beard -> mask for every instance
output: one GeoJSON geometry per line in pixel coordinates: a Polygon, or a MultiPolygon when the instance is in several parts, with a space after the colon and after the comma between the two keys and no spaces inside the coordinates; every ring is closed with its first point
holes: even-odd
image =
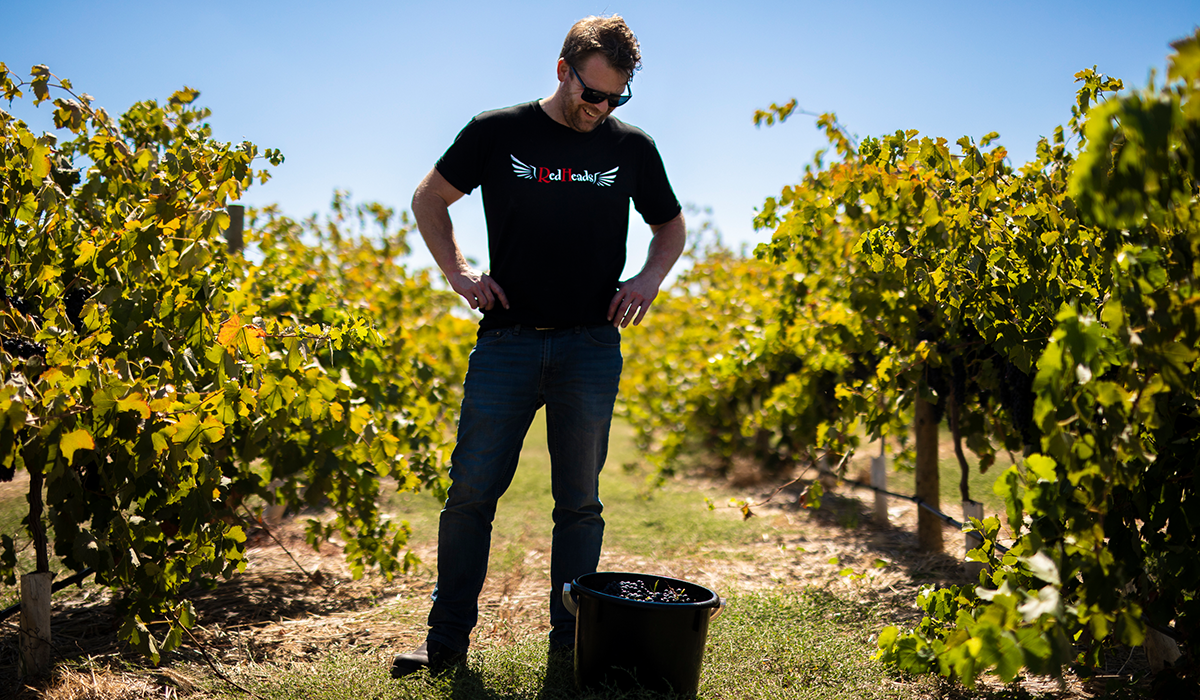
{"type": "Polygon", "coordinates": [[[586,133],[593,130],[607,119],[609,112],[600,106],[580,101],[563,106],[562,117],[569,127],[577,131],[586,133]],[[593,120],[584,112],[585,108],[595,113],[600,113],[599,117],[593,120]]]}

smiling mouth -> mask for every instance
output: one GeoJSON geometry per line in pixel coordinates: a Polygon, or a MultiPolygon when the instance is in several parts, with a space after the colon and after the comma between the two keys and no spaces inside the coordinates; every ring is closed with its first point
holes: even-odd
{"type": "Polygon", "coordinates": [[[587,107],[583,107],[583,112],[593,119],[596,119],[603,115],[599,113],[594,112],[587,107]]]}

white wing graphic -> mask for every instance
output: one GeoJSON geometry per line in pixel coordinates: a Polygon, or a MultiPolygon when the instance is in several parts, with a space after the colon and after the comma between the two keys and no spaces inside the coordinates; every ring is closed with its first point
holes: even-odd
{"type": "Polygon", "coordinates": [[[598,174],[596,178],[596,184],[599,186],[609,186],[615,183],[616,178],[619,166],[609,170],[598,174]]]}
{"type": "Polygon", "coordinates": [[[535,179],[535,167],[524,163],[514,156],[510,154],[513,170],[518,177],[526,179],[535,179]]]}

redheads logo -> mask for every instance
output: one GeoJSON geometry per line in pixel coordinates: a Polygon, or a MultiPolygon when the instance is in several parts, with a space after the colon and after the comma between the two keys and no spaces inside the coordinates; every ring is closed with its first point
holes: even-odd
{"type": "Polygon", "coordinates": [[[619,166],[607,171],[594,173],[585,170],[581,173],[574,172],[572,168],[562,168],[554,169],[529,165],[510,154],[514,174],[523,179],[529,179],[541,183],[570,182],[586,182],[605,187],[614,184],[619,170],[619,166]]]}

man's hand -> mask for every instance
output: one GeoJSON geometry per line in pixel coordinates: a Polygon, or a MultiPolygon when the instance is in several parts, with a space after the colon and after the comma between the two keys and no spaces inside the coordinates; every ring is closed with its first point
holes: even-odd
{"type": "Polygon", "coordinates": [[[619,285],[618,291],[610,303],[607,316],[615,327],[625,328],[631,321],[638,326],[659,292],[663,281],[683,250],[687,236],[683,213],[664,223],[651,226],[652,236],[647,261],[641,272],[619,285]]]}
{"type": "Polygon", "coordinates": [[[623,328],[628,326],[631,321],[635,326],[639,325],[659,291],[659,283],[653,280],[654,275],[648,275],[644,272],[621,283],[617,292],[610,304],[607,316],[614,326],[623,328]]]}
{"type": "Polygon", "coordinates": [[[490,310],[498,300],[505,309],[509,308],[508,300],[503,290],[489,275],[477,272],[468,263],[456,241],[453,232],[453,225],[448,212],[448,207],[465,194],[456,189],[434,168],[427,175],[414,193],[412,208],[419,230],[436,262],[454,291],[465,299],[472,309],[490,310]]]}
{"type": "Polygon", "coordinates": [[[453,290],[465,299],[472,309],[490,310],[498,300],[505,309],[510,308],[504,290],[487,274],[477,272],[470,268],[448,275],[448,280],[453,290]]]}

